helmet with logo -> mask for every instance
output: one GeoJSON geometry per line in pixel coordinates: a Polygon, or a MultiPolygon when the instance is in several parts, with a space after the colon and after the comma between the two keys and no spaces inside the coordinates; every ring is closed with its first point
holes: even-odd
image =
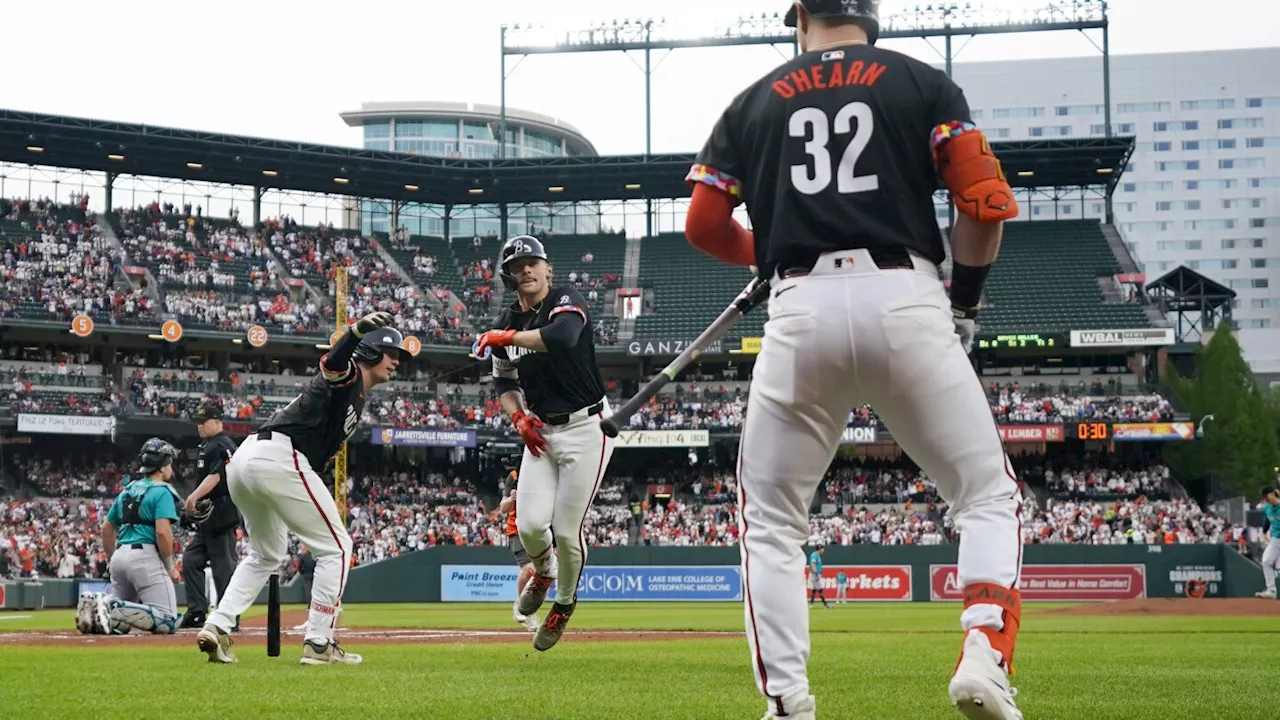
{"type": "Polygon", "coordinates": [[[879,35],[879,0],[796,0],[788,10],[784,21],[787,27],[798,27],[798,7],[802,7],[809,16],[820,19],[846,19],[855,22],[867,32],[869,44],[875,44],[879,35]]]}
{"type": "Polygon", "coordinates": [[[170,443],[159,438],[151,438],[144,443],[139,455],[139,472],[146,475],[172,464],[177,456],[177,451],[170,443]]]}
{"type": "Polygon", "coordinates": [[[385,327],[371,331],[363,337],[353,353],[355,358],[358,362],[377,363],[381,361],[386,351],[397,352],[400,362],[408,362],[412,357],[412,353],[407,349],[405,339],[401,332],[395,328],[385,327]]]}
{"type": "Polygon", "coordinates": [[[515,290],[516,282],[509,270],[509,264],[520,258],[540,258],[544,261],[548,259],[542,242],[533,236],[525,235],[520,235],[507,240],[503,245],[500,251],[499,262],[499,274],[505,288],[509,291],[515,290]]]}

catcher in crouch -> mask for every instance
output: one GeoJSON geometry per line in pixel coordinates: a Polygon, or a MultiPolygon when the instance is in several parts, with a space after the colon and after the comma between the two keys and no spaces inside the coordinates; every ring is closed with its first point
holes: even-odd
{"type": "MultiPolygon", "coordinates": [[[[110,558],[109,571],[111,589],[108,594],[82,593],[77,610],[77,630],[87,634],[124,634],[133,629],[156,634],[173,634],[178,619],[174,583],[182,578],[174,563],[173,524],[178,521],[182,499],[170,484],[174,473],[172,464],[178,453],[171,444],[159,438],[151,438],[141,448],[139,472],[145,476],[130,483],[117,497],[101,527],[102,548],[110,558]]],[[[191,519],[199,522],[198,514],[212,512],[212,504],[197,504],[197,515],[191,519]]]]}

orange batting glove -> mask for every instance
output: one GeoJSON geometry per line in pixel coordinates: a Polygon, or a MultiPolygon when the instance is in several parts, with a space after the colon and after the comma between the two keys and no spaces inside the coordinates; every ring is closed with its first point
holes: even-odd
{"type": "Polygon", "coordinates": [[[504,347],[512,345],[516,330],[491,330],[482,334],[478,339],[474,348],[474,354],[478,357],[484,354],[487,348],[496,347],[504,347]]]}
{"type": "Polygon", "coordinates": [[[541,453],[546,451],[548,445],[537,429],[544,427],[544,423],[535,416],[530,415],[520,409],[512,417],[512,423],[519,433],[527,448],[535,458],[541,457],[541,453]]]}

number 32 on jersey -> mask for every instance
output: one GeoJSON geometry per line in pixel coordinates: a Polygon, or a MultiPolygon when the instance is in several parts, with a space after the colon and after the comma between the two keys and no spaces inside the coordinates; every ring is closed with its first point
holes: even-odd
{"type": "Polygon", "coordinates": [[[807,163],[792,165],[790,171],[792,185],[800,194],[813,195],[829,188],[834,173],[836,180],[836,189],[841,195],[871,191],[879,188],[879,177],[874,174],[859,176],[854,172],[857,161],[870,142],[874,131],[873,112],[868,104],[857,101],[844,105],[832,119],[822,109],[815,107],[800,108],[791,114],[788,124],[789,137],[806,139],[804,150],[812,159],[812,173],[807,163]],[[830,135],[853,134],[834,169],[829,147],[830,135]]]}

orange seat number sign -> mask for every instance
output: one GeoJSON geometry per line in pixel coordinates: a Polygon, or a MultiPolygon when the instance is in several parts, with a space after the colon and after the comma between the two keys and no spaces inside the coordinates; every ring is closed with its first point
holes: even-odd
{"type": "Polygon", "coordinates": [[[183,329],[179,322],[172,320],[168,320],[161,326],[161,333],[165,340],[171,342],[175,342],[181,339],[183,334],[183,329]]]}
{"type": "Polygon", "coordinates": [[[92,334],[94,327],[94,321],[90,316],[82,314],[75,317],[72,321],[71,332],[79,337],[86,337],[92,334]]]}
{"type": "Polygon", "coordinates": [[[344,332],[345,331],[339,330],[335,330],[331,335],[329,340],[329,344],[331,347],[337,344],[337,343],[341,338],[344,332]]]}
{"type": "Polygon", "coordinates": [[[411,354],[409,355],[416,357],[422,349],[422,346],[420,340],[413,336],[409,336],[404,338],[404,343],[403,347],[411,354]]]}
{"type": "Polygon", "coordinates": [[[254,347],[262,347],[267,343],[268,337],[268,332],[262,326],[254,325],[247,332],[247,339],[250,345],[254,347]]]}

